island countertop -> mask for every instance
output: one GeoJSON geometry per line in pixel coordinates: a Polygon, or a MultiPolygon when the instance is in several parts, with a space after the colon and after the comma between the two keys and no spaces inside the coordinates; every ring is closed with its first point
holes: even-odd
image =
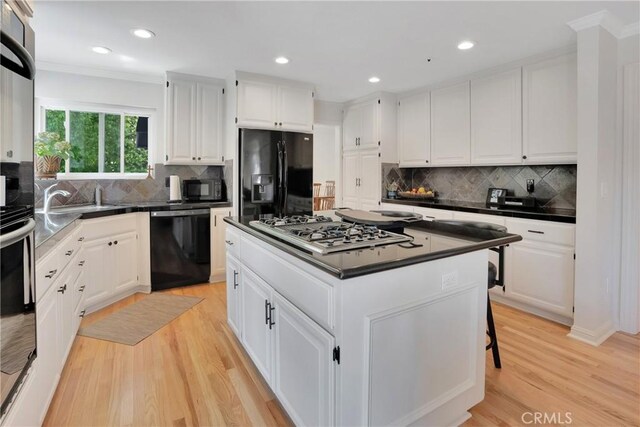
{"type": "Polygon", "coordinates": [[[413,244],[394,244],[327,254],[313,253],[294,246],[250,226],[249,222],[257,219],[253,217],[228,217],[224,219],[227,223],[304,261],[340,279],[346,279],[410,265],[454,256],[466,253],[504,245],[522,240],[519,235],[465,226],[445,224],[437,221],[422,221],[414,223],[404,229],[404,234],[413,237],[413,244]]]}

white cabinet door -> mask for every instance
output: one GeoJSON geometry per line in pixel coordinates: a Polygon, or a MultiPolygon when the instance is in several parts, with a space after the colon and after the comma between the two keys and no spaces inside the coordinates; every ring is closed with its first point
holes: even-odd
{"type": "Polygon", "coordinates": [[[108,251],[112,252],[111,258],[113,262],[108,266],[110,273],[110,280],[116,280],[111,286],[115,294],[137,286],[138,280],[137,233],[131,232],[113,237],[113,245],[108,246],[108,251]]]}
{"type": "Polygon", "coordinates": [[[278,127],[283,130],[311,132],[314,118],[313,97],[312,90],[307,88],[284,86],[279,86],[277,92],[277,111],[278,127]]]}
{"type": "Polygon", "coordinates": [[[470,165],[470,104],[469,81],[463,83],[432,91],[431,96],[431,163],[436,166],[451,165],[470,165]]]}
{"type": "Polygon", "coordinates": [[[242,271],[241,313],[242,319],[242,340],[244,347],[256,366],[267,382],[271,383],[272,375],[272,328],[267,317],[270,313],[270,303],[272,295],[271,288],[258,277],[245,267],[242,271]]]}
{"type": "Polygon", "coordinates": [[[522,118],[521,69],[519,68],[471,81],[471,163],[477,165],[522,164],[522,118]]]}
{"type": "MultiPolygon", "coordinates": [[[[61,333],[59,325],[60,307],[58,303],[58,293],[57,291],[60,281],[59,279],[38,302],[36,306],[37,332],[37,355],[36,362],[38,366],[37,371],[37,377],[34,381],[34,386],[41,390],[44,398],[47,399],[53,394],[61,369],[61,361],[59,348],[61,333]]],[[[47,408],[43,408],[45,413],[47,408]]]]}
{"type": "Polygon", "coordinates": [[[90,307],[106,299],[111,295],[112,289],[108,281],[113,279],[114,270],[109,270],[112,263],[112,253],[109,249],[108,243],[112,241],[109,237],[90,241],[85,241],[83,245],[83,251],[86,262],[84,268],[86,268],[85,273],[91,280],[88,281],[85,289],[86,306],[90,307]]]}
{"type": "Polygon", "coordinates": [[[226,260],[227,264],[226,269],[226,283],[227,305],[227,321],[230,327],[237,337],[241,340],[241,301],[240,295],[242,288],[241,273],[238,261],[232,256],[227,253],[226,260]]]}
{"type": "Polygon", "coordinates": [[[577,159],[577,63],[576,54],[570,54],[527,66],[523,68],[523,154],[526,158],[525,163],[530,164],[569,163],[576,163],[577,159]]]}
{"type": "Polygon", "coordinates": [[[343,124],[343,151],[353,151],[358,149],[358,139],[360,132],[361,123],[359,106],[351,106],[345,110],[343,124]]]}
{"type": "Polygon", "coordinates": [[[359,105],[360,119],[360,132],[358,146],[361,149],[378,148],[380,140],[379,135],[379,115],[378,100],[374,99],[363,103],[359,105]]]}
{"type": "Polygon", "coordinates": [[[429,165],[431,147],[430,146],[430,96],[428,92],[401,99],[398,108],[398,131],[399,167],[424,167],[429,165]]]}
{"type": "Polygon", "coordinates": [[[359,190],[358,186],[359,182],[360,168],[360,156],[358,151],[351,151],[343,153],[343,206],[354,208],[358,208],[359,190]]]}
{"type": "Polygon", "coordinates": [[[359,151],[359,185],[357,191],[361,206],[363,210],[379,209],[379,204],[381,196],[381,171],[380,160],[377,147],[373,149],[359,151]]]}
{"type": "Polygon", "coordinates": [[[223,100],[222,87],[209,84],[197,83],[197,134],[196,157],[197,162],[201,164],[223,164],[223,159],[222,126],[223,100]]]}
{"type": "Polygon", "coordinates": [[[335,365],[333,361],[334,338],[294,306],[274,292],[275,309],[273,316],[275,331],[275,365],[273,383],[273,389],[280,402],[291,417],[295,425],[322,426],[335,425],[334,415],[335,365]]]}
{"type": "Polygon", "coordinates": [[[509,297],[542,309],[569,317],[573,317],[574,285],[574,261],[573,257],[574,249],[570,247],[527,240],[511,244],[507,249],[506,256],[506,270],[505,296],[509,297]]]}
{"type": "Polygon", "coordinates": [[[274,83],[244,80],[238,81],[237,102],[237,124],[241,127],[256,127],[268,129],[277,129],[276,105],[277,87],[274,83]]]}
{"type": "Polygon", "coordinates": [[[165,162],[171,164],[192,164],[196,163],[195,149],[196,145],[196,83],[191,81],[175,79],[170,79],[168,89],[166,119],[167,123],[166,144],[166,155],[165,162]]]}
{"type": "Polygon", "coordinates": [[[225,242],[226,224],[223,219],[231,215],[230,209],[226,208],[222,209],[211,209],[211,250],[211,277],[214,282],[224,280],[225,274],[225,242]]]}
{"type": "Polygon", "coordinates": [[[73,308],[75,283],[77,279],[77,271],[73,266],[69,266],[58,286],[54,289],[57,294],[58,316],[59,341],[58,346],[58,357],[61,370],[75,336],[74,321],[74,306],[73,308]]]}

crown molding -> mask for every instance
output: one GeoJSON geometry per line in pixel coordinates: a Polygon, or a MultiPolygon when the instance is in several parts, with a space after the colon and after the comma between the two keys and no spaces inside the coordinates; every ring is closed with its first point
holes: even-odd
{"type": "Polygon", "coordinates": [[[578,32],[585,29],[599,26],[605,29],[615,37],[621,39],[639,33],[640,25],[638,22],[624,26],[617,17],[607,10],[602,10],[597,12],[568,22],[567,25],[575,31],[578,32]]]}
{"type": "Polygon", "coordinates": [[[165,80],[164,75],[156,75],[126,72],[118,70],[96,68],[84,66],[80,66],[44,61],[36,61],[36,69],[41,70],[59,72],[80,75],[138,82],[158,84],[163,84],[165,80]]]}

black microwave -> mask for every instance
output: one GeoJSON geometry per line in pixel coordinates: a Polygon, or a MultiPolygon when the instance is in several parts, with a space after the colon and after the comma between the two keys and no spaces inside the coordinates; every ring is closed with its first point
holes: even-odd
{"type": "Polygon", "coordinates": [[[224,180],[218,179],[187,179],[183,181],[182,192],[182,196],[185,201],[190,201],[194,202],[201,201],[226,201],[226,194],[224,180]]]}

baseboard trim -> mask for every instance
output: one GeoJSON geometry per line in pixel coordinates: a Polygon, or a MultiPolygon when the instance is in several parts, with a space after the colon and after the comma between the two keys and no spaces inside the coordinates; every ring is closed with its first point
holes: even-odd
{"type": "Polygon", "coordinates": [[[541,317],[570,327],[573,325],[573,319],[563,316],[559,314],[547,311],[546,310],[531,306],[527,304],[507,298],[495,292],[490,292],[490,296],[491,300],[541,317]]]}
{"type": "Polygon", "coordinates": [[[123,299],[136,293],[143,293],[147,294],[151,293],[151,287],[144,285],[137,285],[133,287],[123,291],[117,294],[113,295],[105,300],[91,306],[86,307],[86,315],[97,311],[123,299]]]}
{"type": "Polygon", "coordinates": [[[571,331],[567,336],[574,339],[584,342],[593,346],[598,346],[616,332],[616,328],[612,321],[609,321],[594,331],[588,329],[573,325],[571,331]]]}

